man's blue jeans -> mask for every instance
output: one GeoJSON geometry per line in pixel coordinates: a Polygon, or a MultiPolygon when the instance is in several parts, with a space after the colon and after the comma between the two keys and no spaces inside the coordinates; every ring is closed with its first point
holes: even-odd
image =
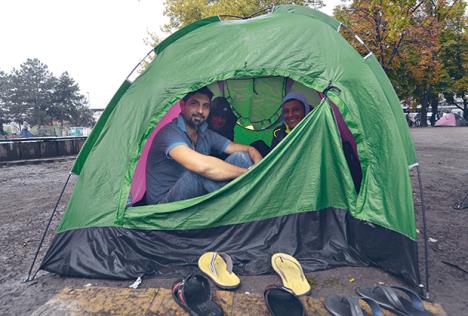
{"type": "MultiPolygon", "coordinates": [[[[206,194],[218,190],[230,181],[217,181],[209,179],[193,172],[187,170],[168,192],[160,201],[159,203],[165,203],[187,199],[206,194]]],[[[225,162],[244,168],[250,167],[253,163],[247,152],[235,152],[226,158],[225,162]]]]}

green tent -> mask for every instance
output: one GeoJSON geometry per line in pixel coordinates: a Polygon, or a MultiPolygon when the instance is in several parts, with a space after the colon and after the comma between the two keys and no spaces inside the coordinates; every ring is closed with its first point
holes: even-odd
{"type": "Polygon", "coordinates": [[[223,20],[213,17],[196,22],[176,32],[154,49],[156,58],[134,82],[126,80],[113,98],[82,149],[72,170],[78,177],[73,193],[56,235],[42,263],[41,268],[61,275],[123,279],[146,275],[165,275],[192,269],[203,252],[211,250],[229,252],[233,257],[236,270],[242,274],[270,273],[270,256],[276,252],[287,252],[300,260],[307,272],[343,265],[360,266],[374,265],[399,276],[414,285],[419,283],[415,221],[409,168],[416,163],[415,151],[397,95],[374,55],[361,56],[341,35],[342,25],[334,19],[312,9],[294,6],[277,6],[268,14],[244,20],[223,20]],[[176,114],[177,101],[190,92],[205,86],[228,99],[238,119],[234,140],[248,144],[256,139],[270,143],[272,130],[280,123],[281,98],[290,90],[306,94],[314,109],[281,143],[256,166],[218,191],[192,199],[157,205],[144,205],[138,202],[144,192],[144,158],[152,137],[167,119],[176,114]]]}

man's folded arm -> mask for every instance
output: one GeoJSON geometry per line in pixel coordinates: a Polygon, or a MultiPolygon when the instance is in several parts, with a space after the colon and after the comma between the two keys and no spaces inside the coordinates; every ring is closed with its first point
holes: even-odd
{"type": "Polygon", "coordinates": [[[244,151],[248,153],[251,159],[254,164],[258,163],[262,158],[261,154],[254,147],[236,143],[232,142],[226,147],[225,152],[227,154],[231,154],[237,152],[244,151]]]}
{"type": "Polygon", "coordinates": [[[218,181],[231,180],[241,175],[248,170],[225,162],[215,157],[204,155],[193,150],[184,144],[179,144],[169,151],[169,156],[187,169],[212,180],[218,181]]]}

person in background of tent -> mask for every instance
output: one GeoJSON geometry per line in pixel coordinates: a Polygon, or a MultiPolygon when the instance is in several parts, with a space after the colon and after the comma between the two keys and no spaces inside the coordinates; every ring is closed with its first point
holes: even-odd
{"type": "MultiPolygon", "coordinates": [[[[222,97],[216,97],[212,102],[210,114],[207,121],[210,129],[227,138],[233,141],[234,139],[234,129],[237,119],[237,118],[233,112],[229,103],[226,98],[222,97]]],[[[270,149],[263,141],[259,140],[249,145],[256,149],[264,157],[269,153],[270,149]]],[[[226,154],[222,154],[218,157],[224,159],[226,156],[226,154]]]]}
{"type": "Polygon", "coordinates": [[[24,124],[21,130],[19,135],[21,136],[19,137],[25,138],[34,137],[34,135],[30,132],[28,128],[29,128],[29,126],[25,124],[24,124]]]}
{"type": "MultiPolygon", "coordinates": [[[[210,129],[232,141],[234,140],[234,127],[236,123],[237,118],[232,111],[230,105],[227,100],[223,97],[216,97],[211,104],[210,113],[207,120],[208,125],[209,129],[210,129]]],[[[217,157],[224,160],[228,155],[224,153],[213,153],[213,156],[217,157]]]]}
{"type": "Polygon", "coordinates": [[[154,139],[149,153],[147,165],[147,187],[146,202],[150,204],[165,203],[196,197],[219,189],[233,179],[245,173],[250,166],[260,161],[262,157],[256,149],[250,146],[235,143],[209,129],[206,120],[210,111],[212,93],[206,86],[187,95],[180,101],[181,114],[170,123],[161,129],[154,139]],[[210,155],[213,152],[230,154],[228,158],[224,161],[210,155]]]}
{"type": "Polygon", "coordinates": [[[272,149],[278,145],[290,132],[294,128],[298,125],[301,120],[311,111],[311,108],[307,101],[306,97],[301,94],[293,92],[289,92],[283,99],[282,102],[283,122],[280,127],[279,127],[273,131],[273,138],[271,148],[272,149]]]}

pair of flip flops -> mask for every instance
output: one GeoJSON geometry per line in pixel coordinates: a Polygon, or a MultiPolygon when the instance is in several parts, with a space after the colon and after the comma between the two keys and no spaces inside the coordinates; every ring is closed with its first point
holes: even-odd
{"type": "MultiPolygon", "coordinates": [[[[236,289],[240,284],[240,278],[232,271],[233,267],[233,263],[231,257],[225,253],[217,252],[207,252],[200,257],[198,261],[198,265],[201,271],[207,276],[219,287],[223,289],[236,289]]],[[[271,259],[272,267],[282,280],[284,286],[292,291],[297,297],[309,293],[311,289],[300,264],[296,258],[284,253],[274,253],[271,259]]]]}
{"type": "Polygon", "coordinates": [[[434,314],[426,310],[422,300],[416,293],[409,289],[400,286],[390,285],[377,285],[361,287],[356,290],[360,297],[353,297],[331,296],[326,299],[325,306],[330,313],[335,316],[344,316],[349,315],[354,316],[369,315],[359,304],[359,300],[363,301],[369,306],[372,311],[371,315],[380,316],[384,315],[381,307],[391,311],[397,315],[404,316],[434,316],[434,314]],[[403,295],[398,295],[402,293],[403,295]]]}

